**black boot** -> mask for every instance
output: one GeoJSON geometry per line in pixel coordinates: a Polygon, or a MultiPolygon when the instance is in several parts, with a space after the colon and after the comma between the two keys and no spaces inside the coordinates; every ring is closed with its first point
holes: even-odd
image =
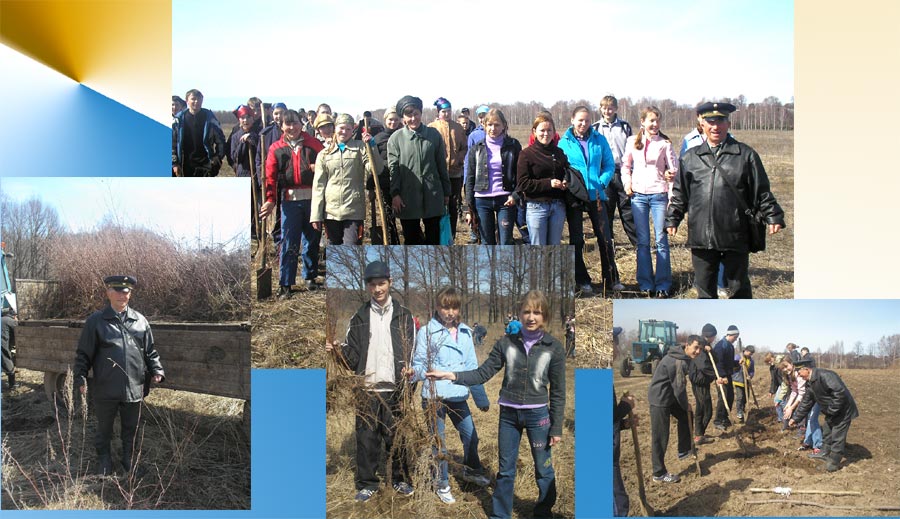
{"type": "Polygon", "coordinates": [[[7,376],[8,381],[7,390],[10,391],[14,390],[16,386],[16,380],[15,373],[8,373],[7,376]]]}
{"type": "Polygon", "coordinates": [[[292,297],[292,293],[291,286],[287,286],[281,285],[279,291],[277,295],[278,299],[289,299],[292,297]]]}

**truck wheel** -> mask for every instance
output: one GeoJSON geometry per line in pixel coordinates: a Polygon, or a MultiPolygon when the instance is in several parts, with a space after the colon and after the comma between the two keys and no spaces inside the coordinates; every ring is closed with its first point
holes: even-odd
{"type": "Polygon", "coordinates": [[[629,377],[632,369],[631,368],[630,363],[626,361],[625,360],[622,364],[621,369],[621,376],[624,377],[629,377]]]}
{"type": "Polygon", "coordinates": [[[67,373],[48,372],[44,372],[44,389],[47,397],[51,404],[56,406],[60,415],[65,416],[67,413],[67,408],[66,401],[67,397],[65,388],[67,373]]]}

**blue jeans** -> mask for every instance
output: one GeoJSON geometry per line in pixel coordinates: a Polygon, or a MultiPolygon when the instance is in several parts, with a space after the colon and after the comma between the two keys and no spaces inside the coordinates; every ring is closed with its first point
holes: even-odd
{"type": "Polygon", "coordinates": [[[503,204],[508,200],[508,194],[495,197],[475,197],[475,208],[478,214],[479,228],[483,245],[513,245],[513,228],[515,224],[516,210],[515,206],[508,207],[503,204]]]}
{"type": "MultiPolygon", "coordinates": [[[[775,409],[778,421],[783,423],[784,417],[784,402],[782,399],[781,401],[775,400],[775,409]]],[[[782,425],[782,430],[784,430],[784,425],[782,425]]]]}
{"type": "Polygon", "coordinates": [[[526,202],[526,217],[531,245],[560,245],[562,235],[563,225],[566,219],[566,209],[563,201],[559,200],[548,202],[538,202],[530,201],[526,202]]]}
{"type": "MultiPolygon", "coordinates": [[[[451,421],[458,432],[464,449],[464,465],[470,470],[478,473],[482,473],[482,467],[478,453],[478,447],[479,441],[469,407],[466,400],[456,401],[443,400],[437,402],[438,406],[435,423],[435,428],[440,439],[442,459],[439,463],[439,474],[435,479],[438,484],[438,488],[443,488],[449,486],[449,468],[445,438],[445,417],[449,415],[451,421]]],[[[422,399],[423,410],[428,408],[429,401],[422,399]]],[[[433,455],[437,457],[437,446],[433,446],[433,455]]]]}
{"type": "Polygon", "coordinates": [[[670,290],[672,283],[671,267],[668,240],[665,225],[666,210],[668,202],[668,193],[648,194],[635,193],[631,201],[632,213],[635,225],[637,244],[637,279],[640,290],[670,290]],[[651,215],[653,220],[656,249],[656,270],[655,277],[650,250],[650,219],[651,215]]]}
{"type": "Polygon", "coordinates": [[[527,224],[527,216],[526,203],[523,198],[516,206],[516,223],[523,241],[525,243],[530,243],[530,236],[527,224]]]}
{"type": "Polygon", "coordinates": [[[820,406],[817,402],[811,409],[808,416],[806,431],[803,443],[811,446],[815,448],[821,448],[823,441],[823,435],[821,427],[819,423],[820,406]]]}
{"type": "Polygon", "coordinates": [[[550,419],[548,406],[532,409],[516,409],[501,405],[498,434],[499,460],[499,469],[496,480],[496,485],[492,499],[492,513],[490,517],[503,519],[511,517],[518,452],[523,429],[527,432],[534,465],[534,472],[539,491],[532,517],[551,517],[551,510],[556,500],[555,473],[552,466],[551,448],[549,444],[550,419]]]}
{"type": "Polygon", "coordinates": [[[316,278],[318,265],[321,231],[316,231],[310,223],[311,209],[311,200],[302,200],[298,201],[282,201],[282,236],[279,285],[284,286],[295,285],[297,273],[299,256],[302,256],[302,274],[304,279],[308,280],[316,278]]]}

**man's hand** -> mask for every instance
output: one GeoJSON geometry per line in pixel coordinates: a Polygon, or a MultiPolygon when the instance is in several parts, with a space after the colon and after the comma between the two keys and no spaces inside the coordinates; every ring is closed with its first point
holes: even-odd
{"type": "Polygon", "coordinates": [[[392,207],[395,213],[400,213],[405,206],[405,204],[400,196],[401,195],[395,195],[392,199],[392,207]]]}
{"type": "Polygon", "coordinates": [[[409,367],[403,367],[401,370],[401,375],[405,377],[411,382],[412,382],[415,376],[415,371],[413,368],[409,367]]]}
{"type": "Polygon", "coordinates": [[[551,436],[550,439],[548,446],[552,447],[553,446],[561,442],[563,437],[559,436],[551,436]]]}
{"type": "Polygon", "coordinates": [[[266,218],[274,211],[275,205],[273,202],[267,201],[260,207],[259,218],[266,218]]]}
{"type": "Polygon", "coordinates": [[[158,374],[154,374],[152,377],[152,382],[158,384],[162,382],[163,378],[162,376],[158,374]]]}
{"type": "Polygon", "coordinates": [[[789,426],[793,427],[797,425],[796,424],[794,420],[792,419],[790,420],[789,421],[789,426]]]}
{"type": "Polygon", "coordinates": [[[447,380],[454,381],[456,380],[456,376],[454,372],[440,371],[436,370],[432,370],[425,373],[425,377],[431,380],[447,380]]]}
{"type": "Polygon", "coordinates": [[[722,385],[727,384],[727,378],[720,378],[716,380],[716,382],[718,385],[722,385]]]}
{"type": "Polygon", "coordinates": [[[782,228],[783,227],[779,224],[769,224],[768,227],[768,234],[772,235],[778,233],[782,228]]]}
{"type": "Polygon", "coordinates": [[[666,230],[669,236],[673,237],[676,236],[677,232],[677,227],[667,227],[666,230]]]}
{"type": "Polygon", "coordinates": [[[322,226],[321,222],[311,222],[311,225],[316,232],[320,231],[322,226]]]}

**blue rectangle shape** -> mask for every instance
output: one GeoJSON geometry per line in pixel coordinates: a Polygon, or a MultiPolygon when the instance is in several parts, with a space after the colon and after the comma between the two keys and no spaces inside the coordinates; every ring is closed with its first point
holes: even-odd
{"type": "Polygon", "coordinates": [[[576,427],[575,461],[576,509],[577,519],[606,518],[613,516],[612,453],[613,442],[612,433],[612,369],[577,369],[575,375],[576,427]]]}

